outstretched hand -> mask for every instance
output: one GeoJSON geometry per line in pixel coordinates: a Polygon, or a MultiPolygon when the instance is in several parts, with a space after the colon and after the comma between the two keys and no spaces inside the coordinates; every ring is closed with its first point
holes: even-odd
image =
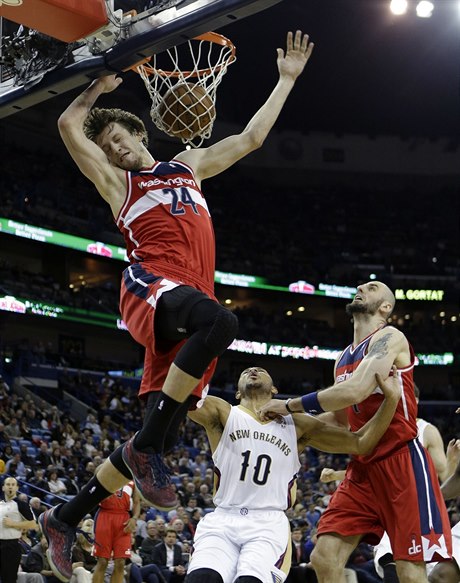
{"type": "Polygon", "coordinates": [[[109,75],[98,78],[95,82],[97,85],[101,93],[109,93],[115,90],[123,81],[123,79],[119,77],[115,74],[109,75]]]}
{"type": "Polygon", "coordinates": [[[309,42],[309,36],[298,29],[294,35],[290,30],[287,35],[287,42],[286,53],[280,48],[277,49],[278,56],[277,63],[280,76],[291,77],[294,81],[301,74],[312,53],[314,47],[314,43],[309,42]]]}

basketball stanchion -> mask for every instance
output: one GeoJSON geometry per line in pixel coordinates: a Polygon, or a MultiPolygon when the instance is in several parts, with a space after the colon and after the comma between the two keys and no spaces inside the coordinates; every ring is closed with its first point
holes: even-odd
{"type": "Polygon", "coordinates": [[[185,43],[171,48],[161,54],[153,56],[149,64],[142,64],[133,69],[141,76],[152,100],[151,117],[156,127],[168,135],[181,139],[183,143],[198,147],[206,139],[210,137],[216,116],[216,91],[229,65],[236,60],[236,48],[229,39],[217,33],[209,32],[189,40],[185,43]]]}

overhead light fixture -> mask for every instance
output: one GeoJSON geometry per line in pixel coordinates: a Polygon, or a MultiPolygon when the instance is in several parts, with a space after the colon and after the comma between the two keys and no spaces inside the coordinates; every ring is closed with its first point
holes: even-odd
{"type": "Polygon", "coordinates": [[[390,7],[391,12],[396,15],[402,15],[406,13],[408,8],[408,0],[391,0],[390,7]]]}
{"type": "Polygon", "coordinates": [[[416,13],[418,17],[423,18],[430,18],[432,15],[434,8],[434,4],[430,1],[426,0],[422,0],[417,4],[416,9],[416,13]]]}

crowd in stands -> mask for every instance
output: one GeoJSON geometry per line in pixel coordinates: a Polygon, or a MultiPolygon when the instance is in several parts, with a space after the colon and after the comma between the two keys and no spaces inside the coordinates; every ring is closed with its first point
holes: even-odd
{"type": "MultiPolygon", "coordinates": [[[[93,476],[96,469],[115,447],[130,437],[139,426],[142,409],[134,388],[107,375],[96,377],[89,374],[73,373],[63,370],[61,382],[67,390],[84,401],[88,407],[86,416],[78,421],[69,414],[62,414],[57,406],[26,392],[21,396],[2,379],[0,385],[0,472],[17,477],[20,482],[20,496],[28,499],[37,515],[47,507],[73,496],[93,476]]],[[[167,514],[143,505],[133,546],[140,558],[141,566],[153,561],[153,548],[161,541],[166,528],[171,527],[176,532],[177,541],[186,557],[198,522],[205,513],[212,511],[213,469],[209,444],[202,427],[188,421],[182,426],[179,443],[166,457],[181,505],[167,514]]],[[[324,467],[343,469],[347,462],[346,456],[322,453],[307,447],[300,457],[301,464],[296,503],[287,512],[293,530],[297,532],[293,540],[302,546],[301,553],[297,552],[299,560],[295,561],[289,583],[296,583],[296,573],[308,571],[307,581],[315,581],[309,562],[309,554],[314,546],[316,525],[337,484],[320,482],[320,474],[324,467]]],[[[372,548],[361,544],[358,550],[352,557],[348,566],[356,571],[359,583],[372,583],[378,580],[372,570],[372,548]]],[[[27,559],[31,552],[40,554],[40,549],[47,541],[32,538],[34,532],[23,534],[25,554],[23,569],[31,569],[38,556],[27,559]]],[[[459,499],[450,504],[449,508],[453,523],[459,519],[459,499]]],[[[46,575],[44,583],[53,583],[50,575],[46,575]]],[[[37,572],[47,572],[46,565],[37,572]]],[[[19,583],[42,583],[36,581],[24,582],[19,583]]]]}
{"type": "MultiPolygon", "coordinates": [[[[430,196],[418,196],[417,186],[380,177],[370,186],[368,180],[341,181],[321,187],[310,187],[307,176],[298,189],[290,188],[279,204],[280,189],[240,179],[237,169],[227,172],[225,180],[216,177],[206,185],[206,193],[214,219],[217,244],[217,266],[219,270],[268,276],[275,283],[285,283],[303,278],[309,281],[328,281],[348,285],[360,276],[358,265],[368,265],[380,270],[387,280],[396,274],[454,278],[460,268],[457,250],[459,233],[456,218],[460,212],[458,195],[454,187],[441,186],[430,196]],[[385,228],[382,230],[382,217],[376,212],[372,200],[385,200],[385,228]],[[238,199],[244,199],[244,213],[232,194],[238,188],[238,199]],[[255,244],[248,244],[248,236],[255,244]],[[379,232],[378,243],[374,234],[379,232]]],[[[15,220],[123,246],[123,241],[104,202],[68,158],[53,157],[53,174],[48,175],[42,171],[41,154],[11,145],[9,149],[9,163],[0,176],[0,188],[2,192],[2,215],[15,220]]]]}

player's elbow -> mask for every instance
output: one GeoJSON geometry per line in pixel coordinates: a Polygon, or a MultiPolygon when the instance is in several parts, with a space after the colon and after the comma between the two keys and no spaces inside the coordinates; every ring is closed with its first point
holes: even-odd
{"type": "Polygon", "coordinates": [[[78,127],[75,117],[71,114],[67,112],[63,112],[58,119],[58,129],[62,137],[63,136],[69,135],[78,127]]]}
{"type": "Polygon", "coordinates": [[[68,116],[67,117],[64,112],[59,118],[58,121],[58,129],[60,134],[63,139],[65,139],[65,137],[70,135],[72,127],[71,121],[68,116]]]}
{"type": "Polygon", "coordinates": [[[357,450],[355,454],[356,455],[365,456],[370,455],[373,451],[375,447],[376,446],[368,441],[368,440],[360,438],[357,443],[357,450]]]}
{"type": "Polygon", "coordinates": [[[65,112],[63,113],[62,113],[58,119],[57,126],[58,124],[58,128],[62,133],[63,129],[64,131],[70,127],[71,123],[70,116],[65,112]]]}

